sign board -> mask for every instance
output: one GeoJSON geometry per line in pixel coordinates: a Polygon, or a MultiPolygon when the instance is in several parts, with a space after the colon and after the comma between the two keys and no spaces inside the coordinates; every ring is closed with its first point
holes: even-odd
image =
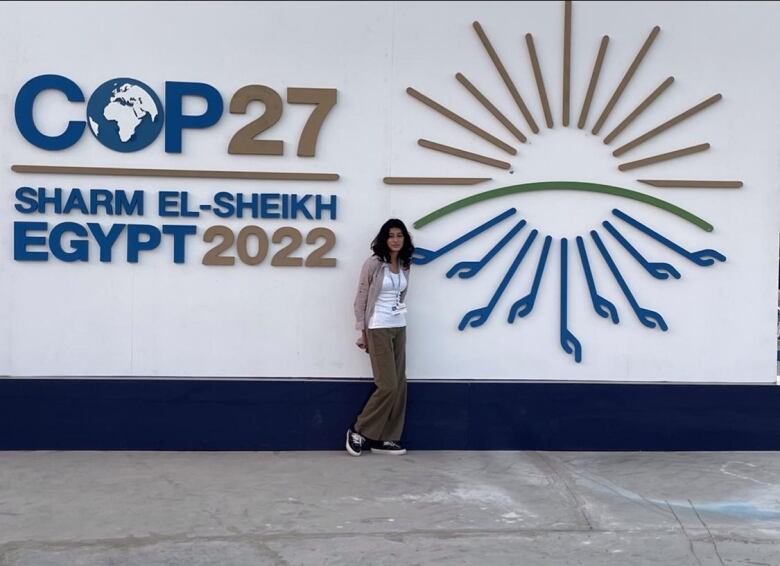
{"type": "Polygon", "coordinates": [[[0,45],[5,71],[0,81],[0,290],[0,375],[251,378],[354,378],[370,374],[368,359],[354,345],[352,304],[359,271],[379,226],[390,216],[405,220],[418,247],[409,290],[409,378],[440,379],[768,382],[775,380],[774,310],[777,254],[780,109],[776,103],[777,3],[452,3],[320,3],[156,3],[150,11],[133,4],[13,4],[0,7],[0,45]]]}

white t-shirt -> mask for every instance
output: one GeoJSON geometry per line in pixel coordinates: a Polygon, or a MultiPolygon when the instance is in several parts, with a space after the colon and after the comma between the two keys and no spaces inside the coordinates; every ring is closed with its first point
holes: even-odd
{"type": "Polygon", "coordinates": [[[387,328],[394,328],[406,326],[405,314],[394,314],[393,308],[400,300],[400,294],[407,288],[407,282],[402,270],[397,274],[391,272],[387,265],[383,270],[383,280],[382,287],[375,304],[374,311],[369,323],[368,329],[387,328]]]}

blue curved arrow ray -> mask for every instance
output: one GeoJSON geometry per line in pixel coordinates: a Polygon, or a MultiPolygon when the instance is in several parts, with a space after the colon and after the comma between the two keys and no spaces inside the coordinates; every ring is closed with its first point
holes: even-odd
{"type": "Polygon", "coordinates": [[[663,280],[668,279],[670,275],[676,279],[680,279],[681,276],[677,269],[668,263],[660,262],[650,262],[608,221],[605,220],[602,224],[615,239],[627,250],[648,273],[655,278],[663,280]]]}
{"type": "Polygon", "coordinates": [[[494,309],[498,301],[536,238],[538,230],[533,229],[515,258],[489,302],[486,306],[467,312],[463,317],[458,327],[462,332],[467,326],[478,327],[485,323],[494,309]]]}
{"type": "Polygon", "coordinates": [[[567,354],[573,354],[576,363],[580,363],[582,358],[582,351],[581,344],[568,327],[568,242],[566,238],[561,238],[561,261],[560,284],[560,342],[563,349],[567,354]]]}
{"type": "Polygon", "coordinates": [[[464,261],[456,263],[446,274],[446,278],[451,278],[457,273],[459,277],[463,279],[473,277],[521,230],[526,224],[526,220],[520,220],[484,257],[478,261],[464,261]]]}
{"type": "Polygon", "coordinates": [[[471,239],[516,213],[516,208],[511,208],[502,213],[449,243],[437,250],[430,250],[418,247],[414,251],[412,259],[412,263],[419,265],[427,264],[471,239]]]}
{"type": "Polygon", "coordinates": [[[509,311],[508,319],[508,323],[513,323],[517,317],[524,317],[531,313],[535,304],[550,248],[552,243],[552,237],[546,235],[530,292],[512,305],[509,311]]]}
{"type": "Polygon", "coordinates": [[[708,266],[714,264],[716,261],[725,262],[727,257],[715,250],[711,249],[706,249],[690,252],[672,241],[665,237],[618,209],[613,209],[612,213],[619,218],[692,262],[700,266],[708,266]]]}
{"type": "Polygon", "coordinates": [[[662,316],[657,312],[644,308],[639,305],[627,284],[602,241],[597,232],[594,230],[589,233],[597,246],[601,254],[608,265],[625,296],[635,313],[639,321],[645,326],[651,328],[659,327],[663,332],[669,329],[662,316]]]}
{"type": "Polygon", "coordinates": [[[595,312],[603,318],[611,318],[614,324],[619,324],[619,318],[616,306],[611,302],[598,294],[585,247],[584,240],[581,236],[577,236],[576,240],[591,299],[595,312]]]}

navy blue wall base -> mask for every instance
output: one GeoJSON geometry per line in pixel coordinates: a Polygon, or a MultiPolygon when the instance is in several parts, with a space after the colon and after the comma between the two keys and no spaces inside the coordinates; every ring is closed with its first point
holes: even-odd
{"type": "MultiPolygon", "coordinates": [[[[345,432],[373,388],[369,381],[112,380],[74,380],[0,379],[0,450],[342,450],[345,432]]],[[[780,387],[768,385],[676,385],[560,383],[410,382],[405,442],[410,449],[496,450],[780,450],[780,387]]]]}

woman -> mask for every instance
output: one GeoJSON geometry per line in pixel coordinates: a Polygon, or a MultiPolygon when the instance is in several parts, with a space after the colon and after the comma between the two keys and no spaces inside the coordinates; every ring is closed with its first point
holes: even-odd
{"type": "Polygon", "coordinates": [[[373,254],[363,265],[354,305],[356,328],[360,334],[355,344],[370,355],[375,386],[375,390],[354,423],[347,431],[346,450],[352,457],[361,455],[363,448],[370,448],[373,453],[400,455],[407,452],[400,444],[405,419],[407,386],[405,370],[406,306],[404,302],[408,285],[411,258],[414,250],[411,238],[402,220],[389,219],[381,228],[371,246],[373,254]]]}

